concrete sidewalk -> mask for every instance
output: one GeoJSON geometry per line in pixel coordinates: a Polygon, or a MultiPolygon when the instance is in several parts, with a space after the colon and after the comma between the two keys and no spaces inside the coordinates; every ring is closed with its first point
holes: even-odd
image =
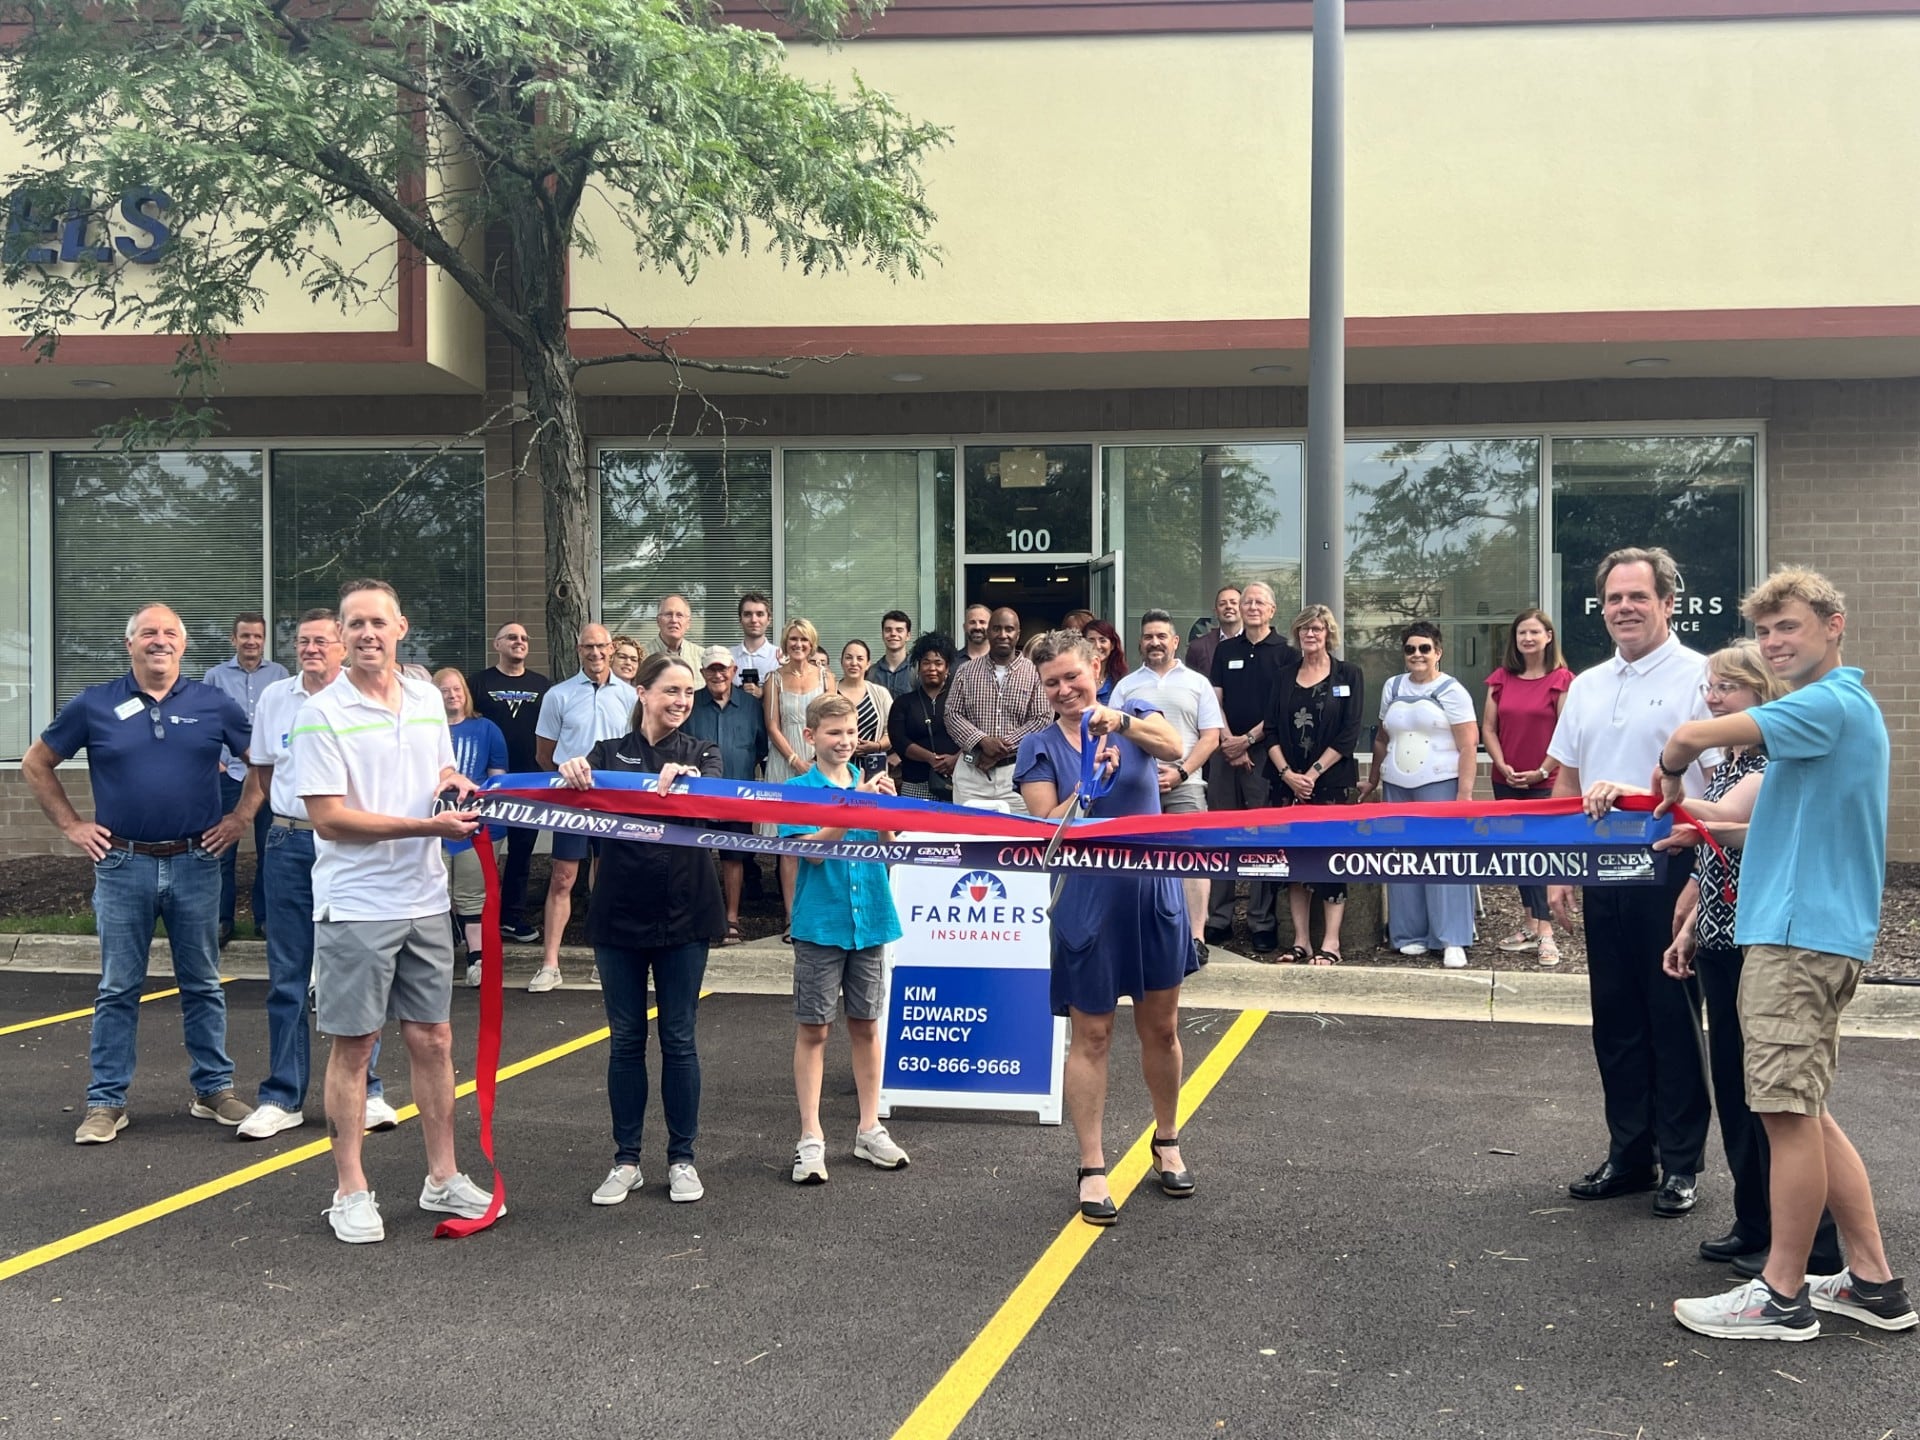
{"type": "MultiPolygon", "coordinates": [[[[1346,966],[1322,968],[1260,964],[1215,946],[1210,964],[1186,981],[1182,1006],[1409,1018],[1570,1025],[1589,1024],[1588,984],[1585,975],[1475,969],[1346,966]]],[[[791,992],[791,948],[772,938],[711,950],[705,983],[714,993],[783,994],[791,992]]],[[[1842,1033],[1857,1037],[1920,1038],[1920,987],[1864,984],[1845,1015],[1842,1033]]],[[[98,973],[98,942],[88,936],[0,935],[0,972],[98,973]]],[[[232,978],[264,979],[267,972],[263,942],[236,940],[222,954],[222,972],[232,978]]],[[[561,966],[569,988],[594,988],[592,952],[583,946],[563,949],[561,966]]],[[[509,946],[506,975],[508,990],[521,989],[539,963],[538,947],[509,946]]],[[[164,944],[154,945],[152,974],[171,973],[164,944]]]]}

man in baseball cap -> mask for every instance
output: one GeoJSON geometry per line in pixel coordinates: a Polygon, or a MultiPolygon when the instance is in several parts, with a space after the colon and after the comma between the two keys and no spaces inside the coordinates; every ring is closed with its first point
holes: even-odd
{"type": "MultiPolygon", "coordinates": [[[[735,685],[736,670],[733,653],[727,646],[708,646],[698,658],[706,688],[696,696],[693,710],[684,728],[688,734],[713,742],[720,751],[725,779],[753,780],[767,757],[768,741],[761,702],[735,685]]],[[[721,852],[718,856],[728,924],[725,945],[740,943],[739,910],[745,874],[743,861],[738,855],[721,852]]],[[[711,828],[745,832],[750,828],[745,822],[708,822],[711,828]]]]}

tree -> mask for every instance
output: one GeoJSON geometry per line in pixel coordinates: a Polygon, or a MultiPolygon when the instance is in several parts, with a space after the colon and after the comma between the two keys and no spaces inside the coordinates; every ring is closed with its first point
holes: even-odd
{"type": "MultiPolygon", "coordinates": [[[[0,0],[0,109],[40,160],[11,177],[12,206],[0,276],[29,295],[11,318],[47,354],[81,320],[183,337],[175,371],[182,399],[169,416],[121,427],[128,441],[148,443],[211,431],[218,419],[208,402],[223,340],[260,306],[259,274],[269,266],[297,276],[313,300],[351,305],[379,292],[400,263],[433,266],[449,275],[517,355],[524,377],[531,463],[543,488],[550,649],[565,656],[588,617],[593,496],[574,382],[587,366],[648,363],[670,366],[676,388],[692,394],[692,371],[786,374],[782,368],[689,360],[639,318],[607,314],[632,343],[623,353],[582,358],[569,345],[568,258],[601,244],[580,219],[589,193],[609,196],[638,263],[692,279],[707,256],[761,246],[806,275],[861,264],[916,276],[935,255],[919,163],[947,137],[857,82],[846,97],[788,74],[776,36],[723,23],[712,0],[24,0],[0,0]],[[123,266],[102,243],[105,196],[153,217],[153,190],[165,191],[175,234],[123,266]],[[345,217],[382,220],[400,240],[389,262],[346,263],[324,250],[345,217]],[[56,272],[34,261],[50,232],[63,231],[76,264],[56,272]]],[[[850,19],[848,0],[786,0],[780,18],[805,37],[832,39],[850,19]]],[[[871,18],[885,0],[852,0],[859,18],[871,18]]]]}

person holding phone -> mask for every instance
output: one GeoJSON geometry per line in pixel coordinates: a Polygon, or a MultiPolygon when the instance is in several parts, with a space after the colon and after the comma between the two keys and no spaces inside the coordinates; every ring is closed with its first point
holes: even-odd
{"type": "Polygon", "coordinates": [[[879,756],[882,770],[886,767],[890,747],[889,718],[894,699],[888,688],[870,681],[871,652],[863,640],[851,639],[843,647],[841,659],[842,673],[834,689],[855,705],[858,734],[855,756],[863,773],[869,773],[867,763],[872,756],[879,756]]]}

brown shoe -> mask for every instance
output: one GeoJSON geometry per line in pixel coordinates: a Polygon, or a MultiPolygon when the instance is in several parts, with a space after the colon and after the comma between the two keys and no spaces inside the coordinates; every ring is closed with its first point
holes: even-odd
{"type": "Polygon", "coordinates": [[[194,1097],[189,1113],[193,1118],[212,1119],[225,1126],[237,1126],[249,1116],[254,1108],[241,1100],[233,1089],[229,1088],[219,1092],[194,1097]]]}
{"type": "Polygon", "coordinates": [[[75,1133],[75,1144],[103,1144],[112,1142],[120,1131],[127,1127],[129,1122],[124,1107],[90,1106],[75,1133]]]}

